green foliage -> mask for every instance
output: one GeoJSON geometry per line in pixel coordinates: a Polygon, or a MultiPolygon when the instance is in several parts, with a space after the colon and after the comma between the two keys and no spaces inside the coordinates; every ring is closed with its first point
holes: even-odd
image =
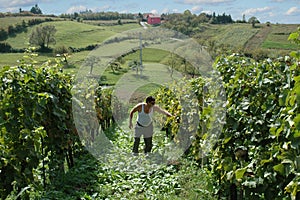
{"type": "Polygon", "coordinates": [[[35,28],[32,32],[30,36],[29,43],[32,45],[36,45],[40,47],[42,48],[40,49],[44,49],[49,47],[49,44],[55,44],[56,41],[55,40],[54,36],[57,30],[56,30],[55,26],[51,25],[48,25],[44,26],[39,26],[35,28]]]}
{"type": "Polygon", "coordinates": [[[113,20],[130,19],[134,19],[134,14],[128,13],[109,12],[97,12],[95,13],[90,10],[87,11],[78,13],[66,14],[61,14],[60,17],[65,18],[73,18],[71,19],[81,18],[85,20],[113,20]]]}
{"type": "Polygon", "coordinates": [[[24,61],[16,67],[4,67],[0,73],[0,132],[0,149],[2,157],[0,163],[1,175],[0,173],[1,182],[0,187],[2,199],[13,190],[19,191],[23,188],[31,184],[41,185],[53,180],[63,169],[65,155],[68,155],[69,167],[72,165],[72,154],[70,150],[75,143],[76,139],[76,133],[73,125],[71,111],[71,77],[61,72],[59,68],[56,64],[46,63],[42,66],[35,66],[32,56],[36,55],[30,53],[25,57],[28,57],[29,62],[24,61]],[[47,164],[43,161],[49,160],[47,164]],[[43,171],[36,171],[38,169],[43,171]]]}
{"type": "Polygon", "coordinates": [[[230,15],[225,15],[225,13],[221,15],[217,15],[217,17],[214,12],[213,15],[209,14],[202,13],[197,16],[197,15],[193,14],[188,10],[187,10],[183,12],[185,13],[176,13],[164,15],[166,22],[162,24],[163,27],[175,30],[179,32],[190,36],[193,35],[198,32],[202,32],[203,28],[205,29],[204,23],[220,24],[224,24],[233,23],[233,21],[230,15]]]}
{"type": "Polygon", "coordinates": [[[297,118],[299,111],[297,100],[299,95],[297,79],[299,71],[298,61],[288,57],[272,60],[265,60],[258,63],[248,58],[241,57],[236,55],[226,57],[221,57],[216,62],[216,67],[221,73],[227,94],[227,117],[223,132],[212,159],[212,166],[214,173],[218,177],[221,182],[221,189],[220,193],[230,194],[230,190],[229,185],[233,184],[239,188],[243,188],[243,192],[244,198],[255,199],[265,198],[268,199],[278,199],[287,198],[286,191],[290,192],[293,191],[293,197],[297,192],[294,182],[290,182],[297,179],[299,171],[298,163],[299,147],[299,140],[297,126],[299,126],[297,118]],[[245,149],[245,153],[242,158],[238,153],[240,148],[245,149]]]}
{"type": "MultiPolygon", "coordinates": [[[[290,41],[296,44],[296,46],[297,44],[299,48],[300,44],[300,27],[297,28],[299,29],[295,32],[291,33],[288,39],[290,41]]],[[[298,51],[293,51],[291,52],[291,56],[297,58],[299,61],[300,57],[300,51],[298,48],[298,51]]]]}
{"type": "MultiPolygon", "coordinates": [[[[199,161],[202,157],[201,152],[204,154],[209,151],[213,142],[216,138],[211,137],[211,131],[218,128],[213,125],[215,120],[213,111],[216,105],[217,101],[210,103],[211,99],[216,99],[214,92],[218,93],[220,88],[216,88],[208,96],[205,92],[211,83],[209,79],[200,78],[188,79],[176,82],[168,87],[159,89],[154,94],[158,103],[160,104],[174,116],[169,118],[164,122],[163,118],[160,122],[164,127],[169,137],[173,139],[176,144],[185,151],[191,146],[189,149],[194,158],[199,161]]],[[[216,131],[214,134],[217,135],[216,131]]]]}
{"type": "Polygon", "coordinates": [[[39,8],[37,4],[35,6],[31,8],[30,12],[34,14],[42,14],[42,12],[40,8],[39,8]]]}
{"type": "MultiPolygon", "coordinates": [[[[122,113],[126,113],[125,108],[112,98],[112,90],[99,87],[94,91],[89,90],[79,93],[95,102],[95,107],[88,107],[84,110],[79,110],[81,101],[78,105],[78,112],[84,112],[90,121],[87,126],[93,123],[96,130],[100,124],[106,135],[120,150],[115,156],[122,159],[129,169],[134,171],[125,171],[117,167],[116,162],[98,162],[88,154],[82,154],[82,149],[78,142],[77,133],[73,123],[71,97],[72,77],[61,72],[58,65],[48,62],[39,66],[30,54],[28,63],[24,60],[15,67],[4,67],[0,72],[0,151],[2,156],[0,162],[0,186],[1,198],[13,198],[32,199],[36,198],[51,199],[57,198],[66,199],[110,199],[213,199],[216,189],[220,198],[227,198],[235,192],[247,199],[298,199],[300,190],[299,181],[300,160],[299,156],[300,120],[299,112],[300,98],[299,52],[295,51],[289,56],[258,61],[235,54],[218,58],[215,63],[216,69],[220,72],[227,95],[227,115],[222,134],[208,158],[208,170],[188,161],[179,160],[179,165],[172,164],[159,166],[151,165],[142,170],[136,163],[149,163],[146,157],[126,157],[121,151],[129,151],[130,137],[128,133],[113,128],[114,120],[123,119],[122,113]],[[79,153],[74,168],[73,153],[74,148],[79,153]],[[96,108],[97,116],[88,116],[90,111],[96,108]],[[65,160],[70,168],[66,171],[65,160]],[[112,114],[112,108],[117,112],[112,114]]],[[[172,113],[173,117],[168,118],[164,126],[171,138],[178,144],[184,147],[186,135],[181,135],[177,132],[191,133],[196,132],[193,139],[189,154],[199,162],[202,157],[200,153],[206,148],[209,130],[215,130],[213,122],[218,121],[222,124],[224,119],[214,117],[213,113],[219,102],[211,102],[220,91],[216,89],[206,93],[207,86],[213,89],[212,80],[200,78],[179,81],[155,92],[157,102],[172,113]]],[[[97,137],[87,130],[82,137],[88,146],[97,143],[97,137]]],[[[290,35],[289,40],[299,44],[299,31],[290,35]]],[[[153,149],[159,152],[160,147],[164,145],[162,141],[153,149]]],[[[165,123],[164,119],[158,119],[159,123],[165,123]]],[[[191,13],[185,13],[188,19],[191,13]]],[[[100,150],[106,147],[98,145],[100,150]]]]}
{"type": "Polygon", "coordinates": [[[252,24],[252,27],[255,28],[255,24],[258,23],[260,23],[258,19],[254,16],[253,16],[249,18],[248,23],[252,24]]]}
{"type": "Polygon", "coordinates": [[[71,49],[66,47],[67,46],[58,46],[60,47],[56,47],[54,50],[54,54],[58,57],[63,57],[63,60],[67,66],[68,64],[68,58],[71,53],[71,49]]]}
{"type": "MultiPolygon", "coordinates": [[[[76,199],[126,199],[130,200],[147,199],[208,199],[215,199],[213,193],[211,175],[208,171],[199,169],[196,163],[191,162],[187,160],[183,160],[180,166],[167,165],[157,166],[144,170],[140,168],[132,171],[126,171],[115,168],[108,163],[104,163],[96,159],[86,152],[80,155],[76,161],[76,166],[60,177],[45,191],[39,194],[32,194],[33,199],[65,199],[69,200],[76,199]]],[[[135,162],[139,162],[133,156],[130,161],[135,162]]],[[[133,165],[134,163],[128,164],[133,165]]]]}

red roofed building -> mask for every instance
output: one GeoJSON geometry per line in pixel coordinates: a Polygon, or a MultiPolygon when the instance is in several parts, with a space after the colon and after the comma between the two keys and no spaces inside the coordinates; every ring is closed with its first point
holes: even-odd
{"type": "Polygon", "coordinates": [[[147,17],[147,23],[151,25],[161,24],[161,16],[157,15],[149,14],[147,17]]]}

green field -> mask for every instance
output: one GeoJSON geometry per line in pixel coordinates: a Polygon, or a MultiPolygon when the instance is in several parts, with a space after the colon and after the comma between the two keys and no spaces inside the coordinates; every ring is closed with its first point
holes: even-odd
{"type": "Polygon", "coordinates": [[[230,46],[236,48],[243,47],[248,40],[256,34],[259,30],[260,29],[254,29],[248,24],[232,24],[228,25],[210,25],[206,26],[205,31],[201,32],[198,36],[200,40],[205,40],[203,41],[212,40],[216,41],[216,45],[221,45],[230,46]]]}
{"type": "MultiPolygon", "coordinates": [[[[128,30],[139,28],[139,24],[129,24],[110,26],[97,26],[71,21],[55,21],[51,22],[46,22],[42,25],[54,25],[57,30],[55,37],[56,41],[56,45],[50,45],[50,47],[54,49],[55,47],[62,46],[77,48],[84,48],[90,45],[96,45],[102,43],[106,39],[114,35],[122,32],[128,30]]],[[[28,28],[27,32],[20,33],[13,37],[8,38],[5,42],[9,43],[13,48],[18,49],[23,49],[29,47],[29,35],[36,26],[28,28]]],[[[90,52],[86,51],[82,51],[80,52],[72,53],[68,59],[70,66],[65,70],[68,72],[74,73],[80,66],[90,52]]],[[[23,59],[24,53],[2,53],[0,56],[0,66],[9,65],[17,65],[17,61],[23,59]]],[[[39,56],[34,59],[41,63],[47,60],[56,58],[53,53],[39,53],[39,56]]],[[[5,18],[0,18],[3,21],[7,20],[6,24],[10,23],[15,24],[20,22],[25,18],[17,17],[9,17],[5,18]]],[[[34,19],[30,17],[26,17],[27,20],[34,19]]]]}
{"type": "Polygon", "coordinates": [[[298,48],[297,45],[292,43],[288,41],[288,36],[289,38],[290,33],[295,31],[299,25],[274,25],[272,26],[271,27],[272,30],[271,30],[270,34],[267,35],[266,40],[262,43],[262,47],[268,49],[278,49],[291,50],[295,50],[298,48]]]}
{"type": "MultiPolygon", "coordinates": [[[[146,48],[142,50],[142,55],[144,63],[145,62],[157,62],[159,63],[163,61],[169,54],[170,53],[159,49],[147,48],[146,48]]],[[[140,52],[141,51],[136,51],[136,52],[129,55],[124,58],[126,60],[130,60],[128,61],[135,60],[139,60],[140,52]]]]}
{"type": "MultiPolygon", "coordinates": [[[[56,21],[54,22],[47,22],[43,23],[44,26],[48,25],[52,25],[56,27],[57,31],[55,35],[56,45],[51,45],[50,47],[54,48],[57,46],[64,46],[78,48],[85,47],[89,45],[98,44],[102,42],[109,37],[117,33],[125,31],[131,29],[139,27],[138,24],[130,24],[111,26],[97,26],[80,23],[72,21],[56,21]]],[[[30,34],[35,27],[29,27],[27,32],[18,34],[16,37],[11,37],[6,40],[13,48],[19,48],[19,49],[28,47],[29,37],[30,34]]]]}
{"type": "Polygon", "coordinates": [[[40,20],[50,19],[50,18],[55,21],[59,21],[64,19],[60,18],[53,17],[41,16],[17,16],[15,17],[6,17],[0,18],[0,20],[1,28],[5,29],[9,26],[12,25],[14,26],[18,24],[22,24],[23,21],[27,23],[29,20],[36,19],[42,19],[40,20]]]}
{"type": "MultiPolygon", "coordinates": [[[[256,59],[249,52],[259,53],[285,51],[286,55],[296,47],[287,40],[291,32],[295,31],[299,25],[259,24],[254,28],[249,24],[211,25],[205,23],[194,37],[203,47],[190,38],[178,37],[162,29],[151,29],[140,34],[142,29],[125,32],[140,27],[136,22],[122,25],[101,25],[97,24],[63,20],[43,23],[43,25],[53,25],[57,28],[56,44],[51,45],[51,50],[62,45],[79,49],[68,54],[67,61],[53,53],[7,53],[0,54],[0,147],[1,152],[0,173],[0,199],[128,199],[132,200],[151,199],[173,200],[252,199],[299,199],[300,179],[299,175],[300,157],[299,117],[300,105],[299,56],[271,59],[256,59]],[[141,140],[139,156],[131,153],[135,135],[129,124],[131,116],[130,109],[149,95],[154,95],[157,104],[172,114],[167,116],[155,115],[152,153],[146,154],[141,153],[146,141],[141,140]],[[138,63],[140,59],[140,36],[143,36],[142,65],[138,63]],[[53,63],[41,66],[48,60],[60,61],[62,70],[53,63]],[[212,70],[212,54],[218,57],[212,70]],[[13,67],[5,67],[5,71],[1,71],[1,66],[16,66],[21,62],[28,63],[13,67]],[[99,47],[87,50],[90,45],[99,47]],[[133,67],[131,61],[137,61],[133,67]]],[[[4,41],[19,49],[28,47],[28,36],[35,27],[29,27],[27,32],[21,33],[4,41]]],[[[2,24],[16,23],[17,17],[2,24]]],[[[300,43],[298,36],[295,42],[300,43]]]]}
{"type": "Polygon", "coordinates": [[[249,48],[250,50],[254,50],[258,48],[268,49],[287,50],[294,50],[296,47],[296,45],[292,44],[288,41],[288,37],[291,32],[296,31],[300,24],[272,24],[268,27],[264,24],[257,25],[255,29],[249,24],[239,24],[217,25],[209,25],[203,25],[200,32],[194,36],[200,43],[206,45],[208,41],[214,41],[214,45],[228,46],[234,49],[243,48],[249,48]]]}
{"type": "MultiPolygon", "coordinates": [[[[297,48],[295,45],[290,43],[287,39],[290,33],[296,30],[299,25],[273,24],[266,30],[266,25],[262,24],[254,28],[249,24],[236,24],[220,25],[204,24],[199,28],[199,32],[193,36],[199,43],[211,49],[217,46],[223,46],[235,50],[243,49],[247,46],[248,50],[254,50],[258,48],[262,48],[268,50],[276,49],[282,51],[293,50],[297,48]]],[[[66,20],[59,18],[51,18],[55,21],[45,22],[41,25],[54,25],[57,30],[55,35],[56,43],[49,46],[54,49],[60,46],[76,48],[85,48],[91,45],[98,45],[107,39],[115,35],[125,31],[135,29],[140,27],[140,25],[131,21],[122,25],[110,25],[117,23],[114,21],[85,21],[81,22],[66,20]]],[[[15,49],[23,49],[29,47],[29,36],[32,31],[38,25],[27,28],[27,32],[20,33],[13,37],[9,37],[5,42],[9,44],[15,49]]],[[[144,62],[151,62],[168,63],[162,59],[168,59],[168,53],[155,49],[147,49],[143,55],[144,62]]],[[[70,67],[65,70],[73,72],[78,69],[89,52],[71,53],[69,60],[70,67]]],[[[1,27],[7,27],[11,25],[21,24],[23,20],[26,21],[36,18],[44,19],[48,17],[5,17],[0,19],[1,27]]],[[[21,59],[23,55],[18,53],[5,53],[0,56],[0,66],[17,64],[16,61],[21,59]]],[[[52,54],[41,54],[37,60],[40,62],[56,57],[52,54]]],[[[139,52],[136,52],[126,57],[127,60],[139,60],[139,52]]],[[[112,45],[110,51],[115,51],[117,56],[119,50],[112,45]]],[[[127,48],[135,47],[137,44],[128,44],[127,48]]]]}

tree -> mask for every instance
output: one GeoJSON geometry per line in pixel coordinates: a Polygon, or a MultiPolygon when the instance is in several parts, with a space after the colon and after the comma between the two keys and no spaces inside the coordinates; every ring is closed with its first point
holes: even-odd
{"type": "Polygon", "coordinates": [[[140,62],[136,60],[134,60],[128,63],[129,68],[133,69],[131,70],[136,70],[137,75],[139,72],[140,62]]]}
{"type": "Polygon", "coordinates": [[[37,45],[40,46],[41,49],[48,49],[49,44],[55,44],[56,42],[54,36],[57,30],[56,30],[55,26],[51,25],[46,25],[48,26],[39,26],[35,28],[32,32],[30,36],[29,43],[33,45],[37,45]]]}
{"type": "Polygon", "coordinates": [[[255,28],[255,24],[258,23],[260,23],[258,19],[254,16],[250,18],[249,17],[248,23],[251,23],[253,28],[255,28]]]}
{"type": "Polygon", "coordinates": [[[60,46],[56,48],[54,52],[56,56],[61,56],[65,59],[63,60],[66,64],[67,65],[68,65],[68,61],[67,59],[71,52],[70,48],[68,48],[65,46],[60,46]]]}
{"type": "Polygon", "coordinates": [[[39,8],[37,4],[35,6],[31,8],[30,12],[34,14],[42,14],[42,12],[40,8],[39,8]]]}
{"type": "Polygon", "coordinates": [[[243,16],[243,20],[241,20],[245,23],[246,22],[246,18],[244,13],[243,16]]]}
{"type": "Polygon", "coordinates": [[[89,74],[92,74],[95,64],[96,64],[100,61],[101,61],[99,57],[95,56],[89,56],[85,61],[85,65],[90,67],[90,70],[89,74]]]}

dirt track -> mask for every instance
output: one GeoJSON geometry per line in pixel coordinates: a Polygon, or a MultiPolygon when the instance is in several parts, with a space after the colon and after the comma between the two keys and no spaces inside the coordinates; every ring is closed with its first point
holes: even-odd
{"type": "Polygon", "coordinates": [[[251,38],[248,41],[245,45],[245,48],[243,48],[247,51],[248,50],[256,49],[260,48],[262,44],[265,40],[270,32],[272,31],[272,27],[268,26],[264,26],[260,28],[259,28],[258,32],[251,38]]]}

